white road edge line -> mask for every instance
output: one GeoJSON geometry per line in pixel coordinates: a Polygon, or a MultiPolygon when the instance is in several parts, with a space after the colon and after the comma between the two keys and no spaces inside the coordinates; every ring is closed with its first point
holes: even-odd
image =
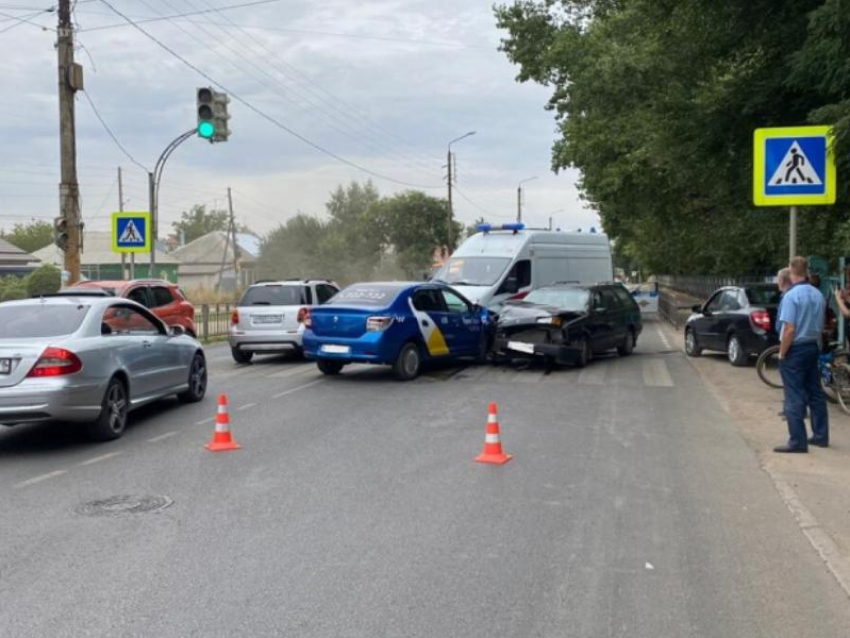
{"type": "Polygon", "coordinates": [[[319,379],[308,383],[288,390],[274,395],[271,397],[274,399],[278,399],[293,393],[316,385],[325,382],[325,379],[319,379]]]}
{"type": "Polygon", "coordinates": [[[175,435],[179,433],[175,431],[171,431],[173,432],[168,432],[158,436],[146,440],[150,443],[154,443],[158,442],[175,435]]]}
{"type": "Polygon", "coordinates": [[[237,408],[236,407],[237,411],[242,411],[256,406],[258,404],[254,403],[247,403],[237,408]]]}
{"type": "Polygon", "coordinates": [[[122,450],[108,453],[89,459],[78,464],[80,466],[86,466],[94,464],[108,459],[123,454],[122,450]]]}
{"type": "Polygon", "coordinates": [[[25,481],[15,484],[13,487],[17,489],[30,486],[59,476],[67,473],[67,470],[59,470],[44,474],[25,481]]]}
{"type": "Polygon", "coordinates": [[[196,425],[203,425],[211,422],[214,421],[214,417],[212,417],[196,422],[196,425]]]}

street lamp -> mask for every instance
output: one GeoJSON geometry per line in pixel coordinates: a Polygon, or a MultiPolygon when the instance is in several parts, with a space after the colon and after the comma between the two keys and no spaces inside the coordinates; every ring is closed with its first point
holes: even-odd
{"type": "Polygon", "coordinates": [[[550,212],[549,214],[549,230],[552,230],[553,224],[553,216],[560,213],[564,212],[564,209],[560,209],[550,212]]]}
{"type": "Polygon", "coordinates": [[[452,156],[451,147],[454,143],[476,134],[476,131],[471,131],[463,135],[452,140],[448,144],[447,159],[448,179],[447,177],[448,192],[447,215],[447,247],[450,252],[453,247],[452,235],[453,217],[452,195],[453,175],[452,156]]]}
{"type": "Polygon", "coordinates": [[[522,185],[524,183],[538,179],[536,175],[522,180],[518,183],[517,192],[517,222],[520,223],[522,222],[522,205],[521,201],[522,185]]]}

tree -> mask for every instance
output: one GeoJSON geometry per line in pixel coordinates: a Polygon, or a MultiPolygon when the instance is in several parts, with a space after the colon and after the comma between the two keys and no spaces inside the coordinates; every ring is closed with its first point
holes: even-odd
{"type": "Polygon", "coordinates": [[[179,222],[171,223],[178,238],[183,232],[183,240],[188,243],[213,231],[226,231],[229,227],[229,212],[224,210],[215,210],[207,211],[205,205],[195,205],[188,211],[183,211],[179,222]]]}
{"type": "Polygon", "coordinates": [[[44,221],[34,221],[26,224],[20,223],[14,225],[11,231],[7,232],[6,231],[0,232],[1,237],[15,246],[26,252],[31,253],[41,249],[51,244],[54,239],[54,229],[51,223],[44,221]]]}
{"type": "Polygon", "coordinates": [[[319,248],[327,232],[328,224],[314,217],[299,214],[269,233],[261,244],[261,252],[258,269],[263,278],[283,279],[281,278],[332,276],[325,268],[319,248]]]}
{"type": "Polygon", "coordinates": [[[61,271],[57,268],[49,264],[44,264],[35,270],[26,277],[25,284],[27,294],[31,297],[35,297],[46,294],[51,294],[57,292],[61,286],[61,271]]]}
{"type": "MultiPolygon", "coordinates": [[[[520,68],[518,79],[553,87],[548,107],[556,114],[560,135],[553,146],[552,169],[580,168],[582,195],[598,209],[606,232],[618,241],[619,250],[650,272],[739,274],[772,271],[787,258],[787,217],[778,210],[755,209],[751,204],[752,136],[754,128],[811,123],[835,124],[838,135],[836,152],[846,167],[850,137],[850,12],[839,10],[843,0],[744,0],[673,2],[654,0],[525,0],[495,8],[498,25],[509,33],[501,48],[520,68]]],[[[799,250],[805,254],[839,252],[841,239],[850,236],[847,179],[837,205],[830,210],[802,209],[799,250]]]]}
{"type": "MultiPolygon", "coordinates": [[[[383,200],[372,209],[373,226],[379,230],[382,244],[393,249],[399,266],[408,277],[419,279],[433,264],[435,251],[448,244],[446,201],[429,196],[419,191],[409,191],[383,200]]],[[[463,227],[455,222],[454,236],[458,236],[463,227]]]]}

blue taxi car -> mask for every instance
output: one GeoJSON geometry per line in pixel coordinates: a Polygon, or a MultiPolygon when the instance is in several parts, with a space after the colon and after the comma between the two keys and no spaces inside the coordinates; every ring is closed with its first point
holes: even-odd
{"type": "Polygon", "coordinates": [[[315,359],[321,372],[330,375],[338,374],[346,364],[356,362],[392,365],[396,376],[403,380],[414,379],[419,373],[423,362],[434,359],[449,359],[468,356],[485,358],[489,344],[490,318],[487,310],[471,303],[448,286],[437,283],[393,283],[357,283],[343,290],[324,305],[312,308],[305,320],[306,330],[303,339],[304,355],[310,359],[315,359]]]}

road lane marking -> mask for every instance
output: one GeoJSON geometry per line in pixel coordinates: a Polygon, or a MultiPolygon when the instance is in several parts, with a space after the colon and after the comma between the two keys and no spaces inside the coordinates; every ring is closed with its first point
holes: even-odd
{"type": "Polygon", "coordinates": [[[15,484],[13,487],[17,489],[30,486],[59,476],[67,473],[67,470],[59,470],[44,474],[25,481],[15,484]]]}
{"type": "Polygon", "coordinates": [[[174,431],[168,432],[158,436],[148,439],[148,443],[155,443],[176,435],[179,432],[174,431]]]}
{"type": "Polygon", "coordinates": [[[237,411],[242,411],[256,406],[258,404],[254,403],[247,403],[237,408],[236,407],[237,411]]]}
{"type": "Polygon", "coordinates": [[[307,388],[317,385],[326,381],[324,378],[322,378],[311,382],[279,393],[272,396],[273,399],[277,399],[307,388]]]}
{"type": "Polygon", "coordinates": [[[673,387],[674,383],[667,367],[666,362],[662,359],[651,359],[643,362],[642,369],[642,374],[645,385],[655,387],[673,387]]]}
{"type": "Polygon", "coordinates": [[[584,385],[605,385],[608,366],[604,366],[599,364],[591,364],[590,366],[583,369],[579,375],[578,379],[578,383],[584,385]]]}
{"type": "Polygon", "coordinates": [[[656,325],[656,329],[659,336],[662,341],[667,349],[671,349],[671,345],[666,336],[662,328],[658,325],[656,325]]]}
{"type": "Polygon", "coordinates": [[[115,451],[98,456],[79,463],[80,466],[86,466],[94,464],[122,454],[124,453],[121,451],[115,451]]]}
{"type": "Polygon", "coordinates": [[[196,422],[196,425],[202,425],[213,422],[214,421],[214,417],[209,417],[209,418],[196,422]]]}

